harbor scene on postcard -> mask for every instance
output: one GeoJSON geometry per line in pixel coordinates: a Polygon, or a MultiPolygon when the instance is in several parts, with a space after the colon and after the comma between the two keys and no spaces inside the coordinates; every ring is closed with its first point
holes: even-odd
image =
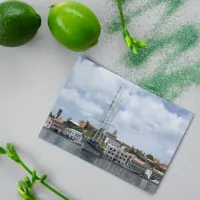
{"type": "Polygon", "coordinates": [[[53,107],[49,113],[44,123],[41,131],[39,137],[52,144],[113,175],[152,194],[154,194],[159,186],[180,143],[193,117],[192,113],[172,103],[165,100],[109,71],[82,57],[80,57],[77,61],[73,70],[63,87],[53,107]]]}

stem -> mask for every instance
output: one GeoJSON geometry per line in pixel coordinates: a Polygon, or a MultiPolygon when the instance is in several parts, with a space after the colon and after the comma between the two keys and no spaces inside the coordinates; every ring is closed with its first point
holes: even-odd
{"type": "MultiPolygon", "coordinates": [[[[43,185],[48,189],[60,197],[65,200],[70,200],[68,198],[55,189],[48,184],[44,181],[40,183],[43,185]]],[[[31,170],[25,165],[23,161],[20,161],[19,165],[20,164],[31,176],[33,174],[31,170]]],[[[40,179],[37,175],[36,177],[38,181],[40,179]]]]}
{"type": "Polygon", "coordinates": [[[123,28],[124,29],[126,29],[126,25],[124,16],[121,3],[120,0],[117,0],[118,8],[119,8],[120,16],[123,28]]]}

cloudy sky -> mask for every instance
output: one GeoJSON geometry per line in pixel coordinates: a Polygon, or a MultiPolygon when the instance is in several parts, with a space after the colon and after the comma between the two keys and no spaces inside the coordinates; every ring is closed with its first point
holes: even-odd
{"type": "Polygon", "coordinates": [[[147,154],[149,153],[160,160],[163,163],[169,163],[189,124],[192,119],[193,114],[182,108],[176,105],[166,101],[147,91],[133,84],[88,60],[80,57],[76,63],[71,75],[67,80],[52,110],[53,114],[57,112],[59,108],[63,108],[62,118],[66,119],[70,117],[77,122],[80,120],[87,120],[97,127],[99,126],[99,121],[94,118],[101,119],[104,117],[110,104],[120,88],[119,98],[112,124],[107,131],[113,132],[115,129],[118,131],[117,138],[122,141],[141,150],[147,154]]]}

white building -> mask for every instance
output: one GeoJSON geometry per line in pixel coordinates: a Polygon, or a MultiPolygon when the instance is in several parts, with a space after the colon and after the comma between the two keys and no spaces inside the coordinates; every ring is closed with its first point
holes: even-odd
{"type": "Polygon", "coordinates": [[[145,174],[147,169],[151,169],[146,165],[144,164],[146,163],[138,159],[130,159],[128,163],[128,168],[132,171],[137,173],[143,175],[145,174]]]}
{"type": "Polygon", "coordinates": [[[104,142],[106,145],[110,144],[117,147],[120,147],[120,143],[114,139],[107,137],[104,142]]]}
{"type": "Polygon", "coordinates": [[[104,152],[109,159],[114,160],[114,159],[116,156],[118,152],[118,147],[114,146],[110,144],[108,144],[104,152]]]}
{"type": "Polygon", "coordinates": [[[72,120],[68,120],[71,122],[75,125],[79,127],[79,124],[76,122],[72,120]]]}
{"type": "Polygon", "coordinates": [[[124,151],[124,150],[120,148],[115,146],[108,143],[106,149],[105,148],[105,153],[107,157],[108,158],[121,165],[125,165],[129,157],[129,153],[124,151]]]}
{"type": "Polygon", "coordinates": [[[134,154],[128,153],[126,154],[128,154],[128,158],[131,159],[132,159],[136,160],[137,158],[134,154]]]}
{"type": "Polygon", "coordinates": [[[49,129],[52,125],[53,121],[51,117],[48,117],[44,125],[44,127],[48,128],[49,129]]]}
{"type": "Polygon", "coordinates": [[[145,174],[148,180],[149,180],[153,172],[151,171],[153,170],[147,169],[146,168],[145,174]]]}
{"type": "Polygon", "coordinates": [[[155,169],[153,169],[153,172],[151,178],[152,180],[156,180],[161,181],[163,176],[164,176],[164,173],[161,172],[155,169]]]}
{"type": "Polygon", "coordinates": [[[116,156],[116,162],[122,165],[125,165],[129,157],[129,153],[120,148],[119,147],[118,152],[116,156]]]}
{"type": "Polygon", "coordinates": [[[82,133],[81,133],[78,131],[73,129],[67,128],[65,129],[63,134],[66,135],[71,139],[77,141],[81,141],[82,139],[82,133]]]}

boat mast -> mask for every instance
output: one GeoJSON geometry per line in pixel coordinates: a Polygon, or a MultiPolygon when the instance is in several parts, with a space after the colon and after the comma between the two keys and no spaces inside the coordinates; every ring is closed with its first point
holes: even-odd
{"type": "Polygon", "coordinates": [[[109,126],[110,126],[113,119],[116,113],[116,103],[119,99],[118,100],[119,95],[119,93],[121,98],[122,93],[120,94],[120,92],[122,88],[121,85],[117,92],[109,107],[108,111],[107,111],[104,119],[102,123],[102,125],[105,124],[101,131],[100,131],[98,139],[97,137],[97,142],[98,142],[102,141],[104,137],[104,133],[103,132],[108,130],[109,126]],[[107,123],[104,122],[107,121],[107,123]]]}
{"type": "MultiPolygon", "coordinates": [[[[110,126],[111,126],[115,127],[112,125],[111,124],[114,118],[117,113],[118,108],[117,110],[116,108],[121,104],[122,100],[121,97],[123,93],[123,90],[120,94],[120,89],[119,92],[117,96],[118,96],[115,101],[113,107],[115,110],[113,110],[113,114],[112,112],[108,120],[109,123],[107,125],[105,130],[103,131],[106,133],[108,130],[110,126]]],[[[99,143],[101,143],[103,140],[105,135],[104,133],[103,133],[99,143]]]]}
{"type": "MultiPolygon", "coordinates": [[[[103,123],[104,123],[109,112],[109,108],[108,111],[107,111],[103,120],[101,120],[101,123],[99,129],[98,128],[92,140],[96,140],[95,139],[97,136],[99,131],[102,127],[103,123]]],[[[99,135],[101,132],[100,130],[100,132],[99,135]]],[[[100,121],[100,120],[99,119],[99,121],[100,121]]]]}

